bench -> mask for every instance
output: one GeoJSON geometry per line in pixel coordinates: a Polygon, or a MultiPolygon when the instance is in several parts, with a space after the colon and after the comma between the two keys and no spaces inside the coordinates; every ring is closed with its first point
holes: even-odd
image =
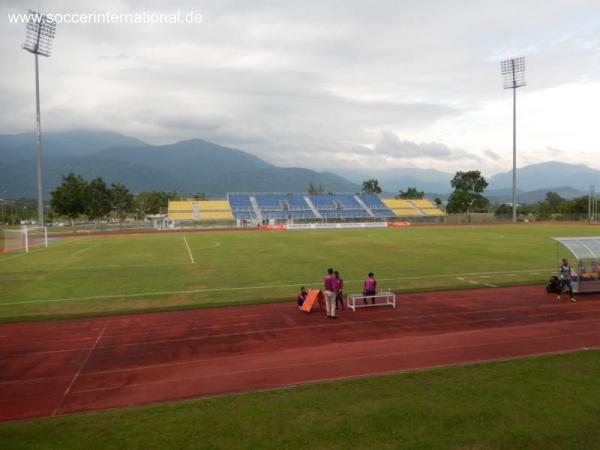
{"type": "Polygon", "coordinates": [[[378,293],[375,295],[353,294],[349,294],[347,297],[347,306],[354,311],[358,308],[366,307],[379,306],[391,306],[394,308],[396,307],[395,296],[394,292],[388,291],[384,291],[378,293]],[[377,302],[376,299],[383,299],[383,302],[377,302]],[[362,302],[357,305],[357,300],[362,302]],[[373,303],[368,303],[370,299],[373,303]],[[365,304],[364,302],[368,302],[365,304]]]}

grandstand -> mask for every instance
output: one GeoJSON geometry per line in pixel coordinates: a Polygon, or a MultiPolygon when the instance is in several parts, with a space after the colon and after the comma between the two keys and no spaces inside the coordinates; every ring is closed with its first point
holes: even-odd
{"type": "Polygon", "coordinates": [[[426,199],[415,199],[410,201],[414,206],[424,213],[425,216],[442,216],[445,214],[437,206],[430,201],[426,199]]]}
{"type": "Polygon", "coordinates": [[[233,214],[228,200],[191,200],[170,200],[168,206],[168,218],[172,221],[196,221],[200,222],[207,221],[229,221],[233,220],[233,214]]]}
{"type": "Polygon", "coordinates": [[[425,215],[418,209],[414,206],[411,201],[403,199],[384,199],[383,202],[393,213],[397,217],[421,217],[425,215]]]}
{"type": "Polygon", "coordinates": [[[279,194],[275,193],[229,193],[226,200],[169,200],[168,219],[172,222],[185,222],[236,221],[238,225],[249,223],[277,223],[327,221],[363,221],[392,220],[396,218],[415,219],[439,218],[446,215],[429,200],[383,199],[373,194],[326,194],[312,195],[300,193],[279,194]]]}

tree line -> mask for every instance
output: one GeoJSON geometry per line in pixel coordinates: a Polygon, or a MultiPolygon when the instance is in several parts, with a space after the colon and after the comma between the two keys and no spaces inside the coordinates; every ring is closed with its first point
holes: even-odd
{"type": "MultiPolygon", "coordinates": [[[[451,185],[454,189],[448,200],[446,207],[447,212],[452,213],[477,212],[487,211],[490,205],[489,200],[482,195],[488,184],[480,171],[458,171],[451,181],[451,185]]],[[[400,190],[394,198],[403,199],[423,199],[425,195],[424,191],[420,191],[415,187],[409,187],[405,190],[400,190]]],[[[363,182],[362,187],[362,193],[378,194],[382,192],[377,179],[371,179],[363,182]]],[[[434,200],[439,209],[442,205],[442,200],[437,196],[434,200]]]]}
{"type": "MultiPolygon", "coordinates": [[[[533,204],[526,204],[518,205],[516,213],[520,216],[534,216],[539,220],[546,220],[562,218],[572,219],[583,218],[587,218],[590,204],[589,196],[585,195],[571,199],[565,199],[557,193],[551,191],[546,193],[545,199],[533,204]]],[[[498,217],[503,217],[512,213],[511,205],[503,204],[496,207],[495,214],[498,217]]]]}
{"type": "Polygon", "coordinates": [[[166,213],[169,198],[173,198],[181,196],[176,192],[154,191],[141,191],[133,195],[126,186],[120,183],[113,183],[109,185],[100,177],[88,181],[76,174],[70,173],[63,176],[61,184],[50,193],[50,214],[66,217],[72,220],[83,217],[93,221],[110,217],[122,222],[129,216],[135,215],[136,218],[141,219],[150,214],[166,213]]]}

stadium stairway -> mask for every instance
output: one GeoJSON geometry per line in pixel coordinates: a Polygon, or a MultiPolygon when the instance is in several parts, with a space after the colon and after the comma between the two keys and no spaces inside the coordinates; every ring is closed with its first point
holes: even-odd
{"type": "Polygon", "coordinates": [[[192,202],[192,214],[193,220],[198,221],[200,220],[200,210],[199,206],[197,202],[192,202]]]}
{"type": "Polygon", "coordinates": [[[263,215],[261,210],[259,206],[255,197],[254,196],[250,196],[249,199],[254,211],[256,216],[258,220],[262,221],[263,219],[263,215]]]}
{"type": "Polygon", "coordinates": [[[375,215],[372,210],[368,207],[358,195],[355,195],[354,198],[357,202],[360,205],[366,210],[370,217],[375,217],[375,215]]]}
{"type": "Polygon", "coordinates": [[[316,217],[320,219],[322,219],[322,216],[318,210],[308,196],[304,196],[304,199],[307,204],[315,216],[316,217]]]}
{"type": "Polygon", "coordinates": [[[418,210],[423,216],[425,216],[427,215],[425,211],[419,206],[414,202],[410,200],[408,200],[411,206],[418,210]]]}

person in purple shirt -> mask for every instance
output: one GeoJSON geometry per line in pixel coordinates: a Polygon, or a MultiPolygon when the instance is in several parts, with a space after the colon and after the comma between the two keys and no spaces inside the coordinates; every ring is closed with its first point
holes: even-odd
{"type": "Polygon", "coordinates": [[[344,307],[343,298],[343,280],[340,276],[338,271],[334,271],[335,290],[336,294],[336,308],[339,301],[340,307],[343,311],[344,307]]]}
{"type": "Polygon", "coordinates": [[[335,314],[336,310],[336,300],[335,285],[334,270],[331,268],[329,268],[324,278],[324,292],[326,307],[327,317],[333,319],[337,318],[335,314]]]}
{"type": "MultiPolygon", "coordinates": [[[[367,277],[364,281],[363,286],[363,295],[368,296],[376,296],[376,291],[377,281],[375,277],[374,273],[370,272],[367,277]]],[[[376,303],[375,302],[375,298],[372,298],[372,304],[376,303]]],[[[367,299],[364,299],[364,303],[367,304],[367,299]]]]}

